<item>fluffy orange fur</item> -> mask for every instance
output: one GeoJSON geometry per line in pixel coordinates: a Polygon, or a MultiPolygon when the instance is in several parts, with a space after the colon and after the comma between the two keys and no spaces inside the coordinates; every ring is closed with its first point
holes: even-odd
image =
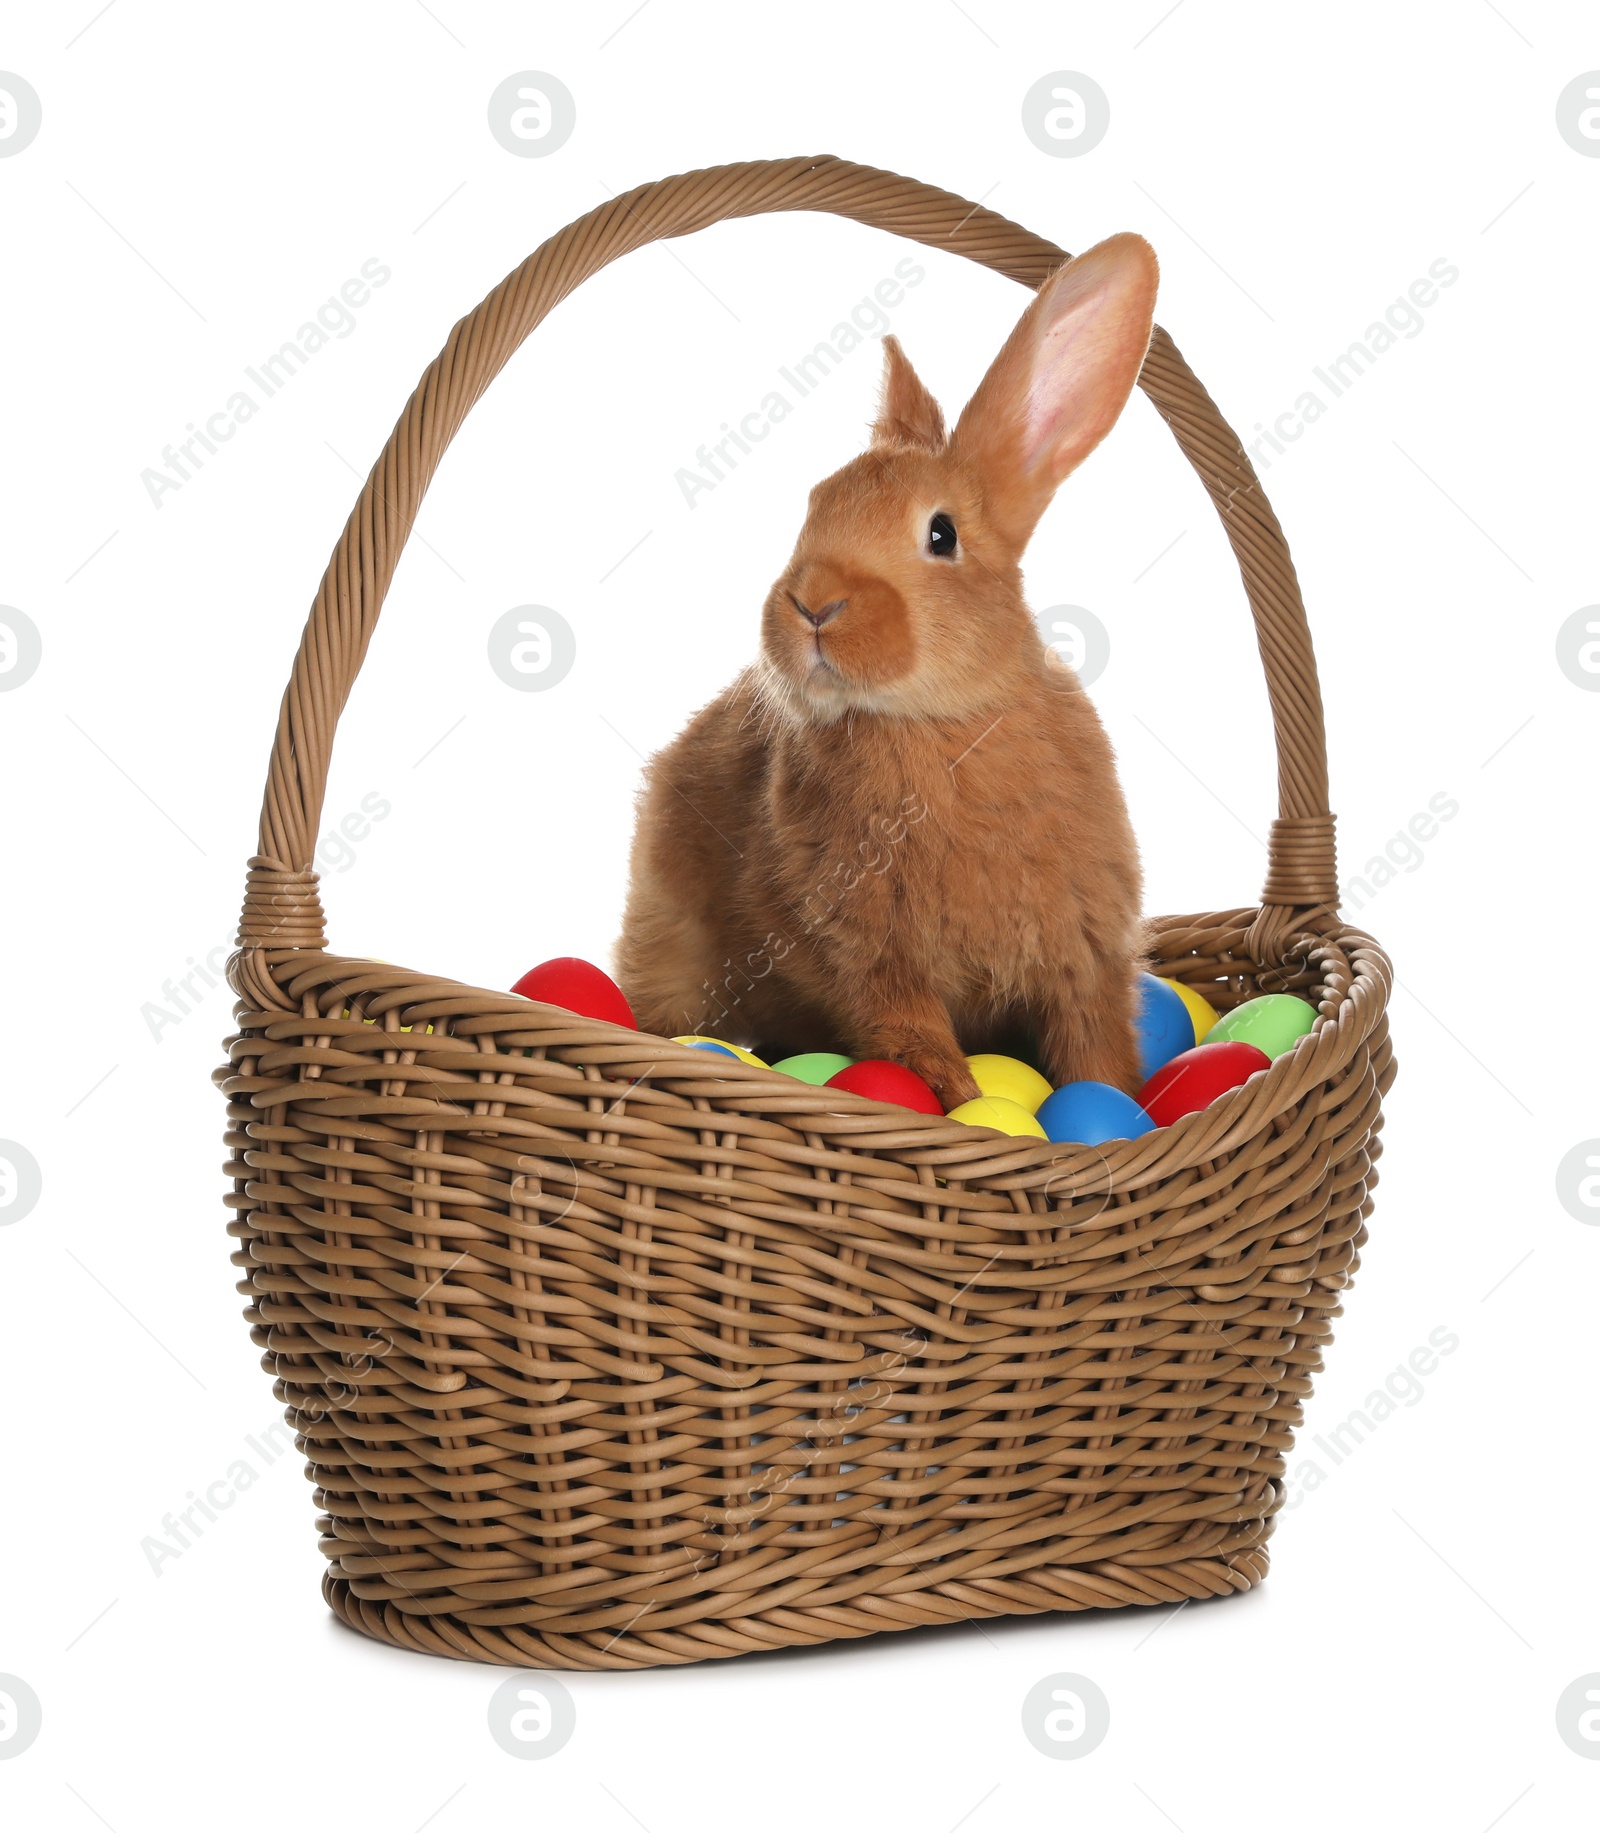
{"type": "Polygon", "coordinates": [[[1021,593],[1020,559],[1039,517],[1061,481],[1110,429],[1134,385],[1150,336],[1158,270],[1142,239],[1120,235],[1061,267],[1026,311],[952,431],[893,338],[886,338],[883,398],[869,449],[815,488],[794,554],[765,601],[760,658],[650,763],[641,797],[617,973],[643,1028],[668,1035],[703,1031],[778,1053],[821,1048],[899,1060],[925,1077],[948,1108],[977,1094],[964,1051],[1031,1048],[1055,1083],[1095,1078],[1131,1091],[1139,1084],[1133,1022],[1141,888],[1139,861],[1109,742],[1085,691],[1043,643],[1021,593]],[[934,546],[933,517],[953,523],[956,538],[934,546]]]}

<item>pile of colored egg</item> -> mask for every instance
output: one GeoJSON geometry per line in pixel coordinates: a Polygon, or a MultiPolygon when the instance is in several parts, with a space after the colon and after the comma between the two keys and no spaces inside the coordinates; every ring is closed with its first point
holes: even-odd
{"type": "MultiPolygon", "coordinates": [[[[1256,997],[1221,1017],[1201,995],[1179,982],[1146,974],[1140,976],[1136,1031],[1143,1085],[1135,1097],[1102,1082],[1080,1081],[1046,1093],[1029,1112],[1030,1128],[1013,1123],[1000,1129],[1064,1143],[1099,1144],[1138,1137],[1208,1106],[1214,1099],[1242,1085],[1314,1028],[1316,1009],[1295,995],[1275,994],[1256,997]]],[[[981,1059],[970,1059],[984,1097],[1005,1093],[987,1085],[981,1059]]]]}
{"type": "MultiPolygon", "coordinates": [[[[1312,1030],[1318,1017],[1312,1005],[1292,994],[1267,994],[1248,1000],[1221,1017],[1203,997],[1178,981],[1142,974],[1136,1028],[1143,1084],[1136,1098],[1103,1082],[1079,1081],[1055,1089],[1036,1069],[1016,1058],[979,1053],[967,1059],[981,1094],[951,1110],[948,1118],[1022,1138],[1096,1145],[1142,1135],[1202,1109],[1267,1066],[1312,1030]]],[[[931,1116],[943,1115],[943,1107],[927,1082],[900,1063],[818,1051],[795,1055],[769,1066],[776,1072],[931,1116]]],[[[513,992],[589,1017],[638,1029],[623,992],[602,970],[578,958],[561,958],[536,967],[515,984],[513,992]]],[[[685,1035],[674,1042],[764,1068],[769,1065],[745,1047],[708,1036],[685,1035]]]]}

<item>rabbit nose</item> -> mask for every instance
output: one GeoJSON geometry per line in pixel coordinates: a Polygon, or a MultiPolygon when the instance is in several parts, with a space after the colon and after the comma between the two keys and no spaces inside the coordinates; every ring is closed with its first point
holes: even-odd
{"type": "Polygon", "coordinates": [[[842,598],[830,601],[814,611],[810,609],[794,594],[790,593],[791,601],[800,615],[810,623],[812,627],[819,630],[843,610],[848,601],[842,598]]]}

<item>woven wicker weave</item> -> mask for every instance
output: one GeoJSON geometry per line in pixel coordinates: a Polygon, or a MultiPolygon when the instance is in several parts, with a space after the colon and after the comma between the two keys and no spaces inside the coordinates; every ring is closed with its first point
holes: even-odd
{"type": "Polygon", "coordinates": [[[241,1001],[226,1068],[234,1221],[250,1321],[319,1487],[330,1605],[359,1631],[414,1650],[523,1666],[638,1667],[993,1615],[1205,1598],[1257,1584],[1293,1429],[1365,1234],[1382,1093],[1391,1081],[1385,956],[1338,919],[1320,693],[1300,596],[1281,532],[1237,441],[1164,332],[1157,330],[1140,380],[1206,485],[1237,555],[1257,626],[1276,728],[1280,802],[1262,905],[1151,923],[1151,961],[1225,1009],[1261,991],[1296,990],[1319,1008],[1317,1029],[1247,1085],[1171,1127],[1100,1149],[1039,1145],[889,1108],[494,991],[327,951],[312,859],[334,731],[425,489],[467,412],[535,325],[590,273],[650,241],[767,210],[827,210],[975,260],[1034,288],[1065,258],[1062,250],[976,205],[896,175],[823,158],[738,164],[646,184],[563,229],[461,321],[415,391],[360,495],[315,600],[283,703],[230,980],[241,1001]]]}

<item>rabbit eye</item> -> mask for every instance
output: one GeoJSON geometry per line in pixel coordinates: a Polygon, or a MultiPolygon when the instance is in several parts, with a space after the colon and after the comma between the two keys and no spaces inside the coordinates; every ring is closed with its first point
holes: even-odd
{"type": "Polygon", "coordinates": [[[931,518],[928,534],[928,548],[931,556],[947,558],[954,557],[957,547],[957,538],[955,524],[949,516],[941,512],[931,518]]]}

